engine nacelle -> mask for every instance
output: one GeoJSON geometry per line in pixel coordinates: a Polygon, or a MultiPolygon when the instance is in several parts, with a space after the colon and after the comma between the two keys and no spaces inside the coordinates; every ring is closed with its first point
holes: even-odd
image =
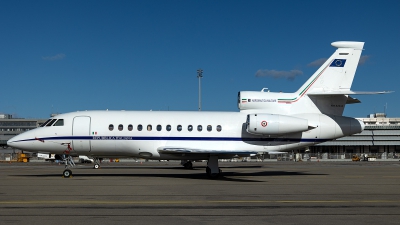
{"type": "Polygon", "coordinates": [[[246,91],[242,91],[238,93],[238,107],[240,110],[253,109],[262,109],[269,108],[275,106],[275,108],[278,102],[277,100],[277,96],[275,96],[275,93],[267,92],[246,91]]]}
{"type": "Polygon", "coordinates": [[[252,134],[261,135],[279,135],[288,133],[301,132],[309,130],[308,120],[289,116],[282,115],[268,114],[264,114],[261,113],[257,114],[251,114],[247,115],[246,128],[247,132],[252,134]]]}

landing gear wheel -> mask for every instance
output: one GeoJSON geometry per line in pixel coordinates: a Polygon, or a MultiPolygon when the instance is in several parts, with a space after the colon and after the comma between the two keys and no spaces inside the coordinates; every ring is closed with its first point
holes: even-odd
{"type": "Polygon", "coordinates": [[[218,173],[211,173],[211,170],[208,166],[206,169],[207,176],[212,179],[215,179],[221,176],[222,172],[222,171],[220,168],[218,173]]]}
{"type": "Polygon", "coordinates": [[[95,164],[94,167],[94,169],[96,169],[100,168],[100,165],[99,164],[95,164]]]}
{"type": "Polygon", "coordinates": [[[185,169],[193,169],[193,165],[191,161],[186,162],[184,165],[183,165],[185,169]]]}
{"type": "Polygon", "coordinates": [[[70,178],[72,175],[72,171],[68,169],[66,169],[65,171],[64,169],[63,176],[65,178],[70,178]]]}

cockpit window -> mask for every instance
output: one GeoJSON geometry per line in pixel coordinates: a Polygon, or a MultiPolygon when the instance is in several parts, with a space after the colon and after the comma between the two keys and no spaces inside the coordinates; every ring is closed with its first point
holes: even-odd
{"type": "Polygon", "coordinates": [[[64,124],[64,120],[62,119],[61,119],[57,120],[57,122],[52,126],[63,126],[64,124]]]}
{"type": "Polygon", "coordinates": [[[53,119],[48,123],[47,122],[46,126],[52,126],[57,119],[53,119]]]}
{"type": "Polygon", "coordinates": [[[47,121],[40,125],[40,127],[42,127],[46,126],[46,124],[50,122],[52,119],[48,119],[47,121]]]}

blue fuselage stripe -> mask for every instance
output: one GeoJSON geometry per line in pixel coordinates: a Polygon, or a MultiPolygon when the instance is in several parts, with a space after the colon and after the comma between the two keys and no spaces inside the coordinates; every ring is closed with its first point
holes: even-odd
{"type": "Polygon", "coordinates": [[[261,142],[265,141],[272,142],[326,142],[332,139],[307,139],[299,138],[301,139],[293,138],[272,138],[250,137],[184,137],[150,136],[59,136],[57,137],[47,137],[32,139],[27,139],[15,141],[16,142],[32,141],[61,140],[97,140],[101,141],[106,140],[121,140],[144,141],[152,141],[150,140],[157,141],[232,141],[255,142],[261,142]]]}

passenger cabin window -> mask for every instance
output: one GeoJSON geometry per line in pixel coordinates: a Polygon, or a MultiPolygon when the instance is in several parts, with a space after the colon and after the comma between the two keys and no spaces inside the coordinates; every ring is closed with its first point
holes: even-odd
{"type": "Polygon", "coordinates": [[[123,125],[121,123],[118,127],[118,130],[121,131],[123,130],[123,125]]]}
{"type": "Polygon", "coordinates": [[[217,129],[217,130],[219,133],[222,129],[221,125],[218,125],[216,129],[217,129]]]}
{"type": "Polygon", "coordinates": [[[200,133],[202,130],[202,125],[198,125],[197,128],[197,129],[200,133]]]}
{"type": "Polygon", "coordinates": [[[156,131],[161,131],[162,130],[162,126],[161,125],[157,125],[156,129],[158,130],[156,131]]]}
{"type": "Polygon", "coordinates": [[[188,131],[192,132],[191,131],[193,130],[193,126],[192,125],[188,125],[188,131]]]}
{"type": "Polygon", "coordinates": [[[167,131],[171,131],[171,125],[167,125],[166,128],[167,131]]]}
{"type": "Polygon", "coordinates": [[[110,124],[109,127],[109,131],[113,131],[114,127],[113,124],[110,124]]]}
{"type": "Polygon", "coordinates": [[[52,126],[63,126],[64,124],[64,120],[62,119],[61,119],[57,120],[57,122],[52,126]]]}
{"type": "Polygon", "coordinates": [[[152,125],[147,125],[147,131],[151,131],[152,129],[152,125]]]}
{"type": "Polygon", "coordinates": [[[43,127],[47,125],[47,123],[48,123],[53,119],[49,119],[41,125],[39,126],[42,127],[43,127]]]}
{"type": "Polygon", "coordinates": [[[177,131],[180,131],[178,132],[182,131],[182,126],[180,125],[177,126],[177,131]]]}
{"type": "Polygon", "coordinates": [[[142,131],[143,127],[140,123],[137,127],[138,132],[139,131],[142,131]]]}
{"type": "Polygon", "coordinates": [[[52,126],[57,119],[53,119],[45,126],[52,126]]]}
{"type": "Polygon", "coordinates": [[[128,130],[131,131],[133,130],[133,128],[132,124],[129,124],[128,126],[128,130]]]}
{"type": "Polygon", "coordinates": [[[212,130],[212,126],[210,125],[207,126],[207,131],[211,132],[212,130]]]}

